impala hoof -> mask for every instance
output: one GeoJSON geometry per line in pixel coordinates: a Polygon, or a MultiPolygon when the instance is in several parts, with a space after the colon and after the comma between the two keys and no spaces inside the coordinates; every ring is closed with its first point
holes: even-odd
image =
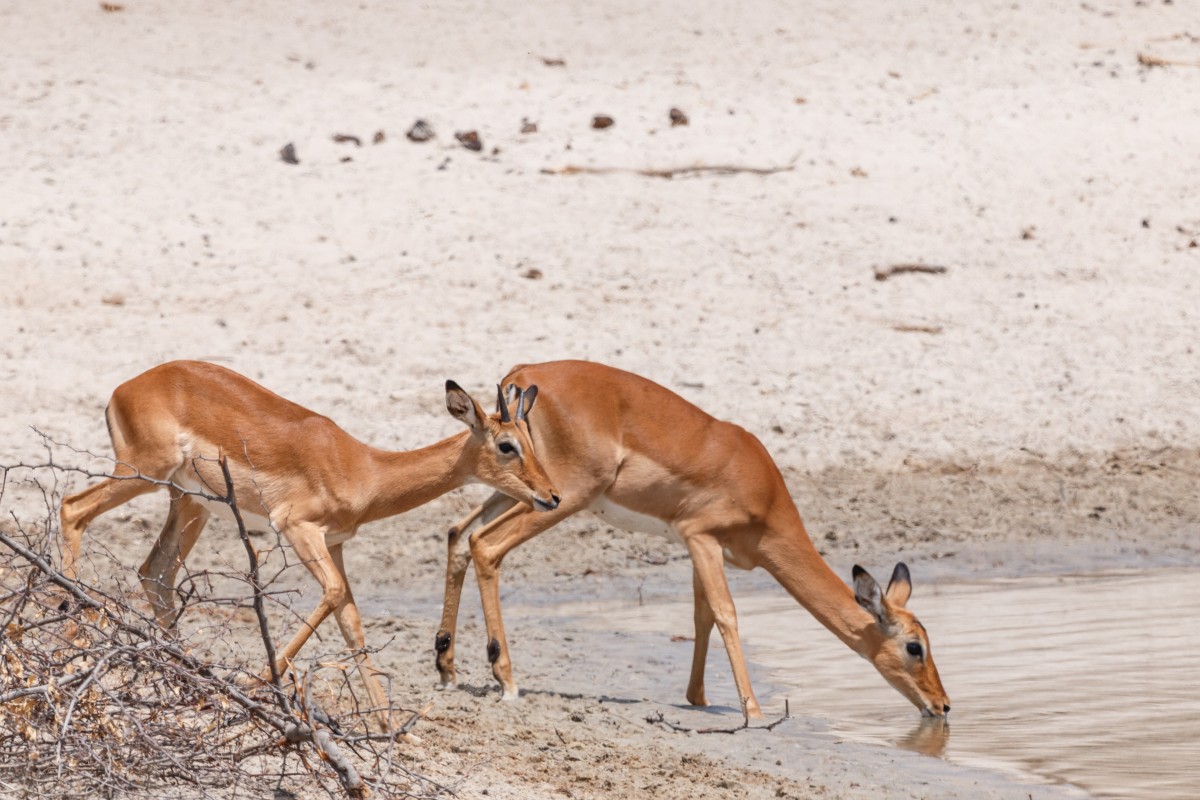
{"type": "Polygon", "coordinates": [[[506,688],[502,692],[501,700],[504,702],[515,702],[519,700],[519,690],[515,687],[510,690],[506,688]]]}
{"type": "Polygon", "coordinates": [[[458,688],[457,680],[444,680],[439,683],[436,688],[440,691],[445,691],[454,690],[458,688]]]}

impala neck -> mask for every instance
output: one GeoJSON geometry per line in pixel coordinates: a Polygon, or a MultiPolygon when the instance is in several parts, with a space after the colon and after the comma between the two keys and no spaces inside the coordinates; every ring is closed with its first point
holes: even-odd
{"type": "Polygon", "coordinates": [[[791,506],[786,524],[774,528],[762,541],[763,565],[789,593],[819,621],[849,647],[863,657],[872,660],[882,644],[884,637],[873,617],[856,603],[853,591],[828,565],[816,550],[796,510],[791,506]]]}
{"type": "Polygon", "coordinates": [[[365,523],[402,513],[424,504],[466,483],[473,475],[475,444],[469,431],[464,432],[427,447],[410,451],[373,451],[372,490],[361,522],[365,523]]]}

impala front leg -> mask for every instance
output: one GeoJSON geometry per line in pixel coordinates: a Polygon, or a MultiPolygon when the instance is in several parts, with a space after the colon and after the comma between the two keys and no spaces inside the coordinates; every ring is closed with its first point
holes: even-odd
{"type": "MultiPolygon", "coordinates": [[[[725,576],[722,548],[717,539],[705,533],[688,536],[685,532],[684,537],[693,562],[694,578],[705,597],[715,623],[722,636],[729,658],[740,700],[746,715],[753,718],[762,718],[762,712],[753,692],[740,642],[735,609],[725,576]]],[[[703,678],[703,664],[700,649],[699,622],[697,628],[697,649],[693,665],[692,686],[696,679],[696,660],[700,660],[701,682],[703,678]]],[[[701,616],[698,609],[697,620],[701,616]]]]}
{"type": "Polygon", "coordinates": [[[457,620],[465,576],[471,560],[467,530],[477,519],[481,519],[485,527],[516,504],[515,500],[500,493],[496,493],[448,530],[448,551],[443,612],[440,626],[435,639],[435,661],[440,677],[440,689],[453,688],[457,684],[454,654],[457,620]]]}
{"type": "Polygon", "coordinates": [[[711,631],[716,619],[706,597],[699,576],[694,567],[693,572],[695,638],[692,668],[686,695],[689,703],[696,706],[708,706],[704,687],[706,658],[709,646],[711,631]]]}
{"type": "Polygon", "coordinates": [[[520,694],[512,676],[512,668],[502,620],[499,597],[498,569],[504,554],[479,544],[483,538],[476,536],[470,540],[472,557],[480,590],[488,637],[487,656],[494,678],[501,684],[503,700],[516,700],[520,694]]]}
{"type": "Polygon", "coordinates": [[[590,498],[578,496],[573,503],[563,502],[553,511],[535,512],[527,505],[517,505],[470,537],[470,550],[480,591],[488,638],[487,655],[495,679],[501,684],[504,700],[516,700],[519,692],[512,676],[512,668],[501,615],[499,595],[499,567],[507,552],[580,510],[588,504],[590,498]]]}

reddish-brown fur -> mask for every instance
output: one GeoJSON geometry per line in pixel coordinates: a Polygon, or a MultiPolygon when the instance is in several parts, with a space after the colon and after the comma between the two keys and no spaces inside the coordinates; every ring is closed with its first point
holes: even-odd
{"type": "Polygon", "coordinates": [[[61,512],[65,574],[74,576],[84,529],[100,514],[163,486],[140,478],[170,482],[171,506],[165,526],[140,571],[142,584],[161,623],[173,620],[175,576],[209,518],[209,508],[182,488],[224,496],[225,482],[216,458],[227,457],[240,511],[264,518],[292,544],[297,558],[308,567],[323,589],[322,599],[304,626],[280,652],[280,666],[293,657],[324,618],[333,612],[349,647],[356,652],[372,703],[382,709],[387,700],[365,653],[365,636],[342,561],[342,544],[366,523],[409,510],[475,478],[524,502],[556,507],[558,498],[521,423],[490,417],[457,385],[447,383],[447,409],[469,429],[424,449],[405,452],[382,451],[360,442],[325,417],[308,410],[223,367],[202,362],[176,361],[155,367],[116,388],[106,413],[117,461],[114,476],[64,499],[61,512]],[[520,448],[516,456],[499,452],[501,442],[520,448]]]}
{"type": "Polygon", "coordinates": [[[600,503],[612,503],[664,524],[685,542],[693,561],[696,636],[693,665],[686,697],[694,704],[705,704],[704,667],[711,629],[716,623],[727,649],[739,694],[751,716],[762,714],[750,685],[737,631],[736,615],[724,575],[723,560],[743,568],[764,567],[833,634],[875,665],[887,680],[925,713],[944,714],[950,706],[930,653],[924,629],[904,607],[908,594],[896,580],[880,598],[877,617],[865,610],[862,599],[831,571],[812,545],[778,468],[757,438],[738,426],[716,419],[667,389],[638,376],[596,363],[566,361],[515,367],[503,381],[522,387],[538,384],[544,398],[529,418],[533,443],[565,501],[553,512],[536,516],[496,495],[451,529],[444,613],[438,639],[438,666],[445,686],[455,683],[453,642],[463,577],[470,559],[475,562],[490,641],[496,642],[493,672],[508,698],[517,696],[499,605],[498,570],[505,553],[567,517],[600,503]],[[461,533],[479,518],[485,524],[469,538],[469,557],[461,533]],[[920,642],[924,654],[919,659],[906,654],[907,643],[920,642]]]}

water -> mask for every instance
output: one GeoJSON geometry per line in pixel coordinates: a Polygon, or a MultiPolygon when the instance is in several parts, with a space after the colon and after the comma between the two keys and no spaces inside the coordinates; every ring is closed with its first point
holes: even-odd
{"type": "MultiPolygon", "coordinates": [[[[793,712],[827,718],[835,735],[851,740],[902,747],[966,764],[1035,775],[1046,781],[1073,783],[1100,797],[1183,799],[1200,795],[1200,573],[1174,570],[1098,576],[1070,576],[920,587],[909,604],[930,630],[932,649],[954,709],[948,721],[919,721],[914,708],[884,683],[870,664],[850,652],[781,591],[735,597],[742,636],[750,659],[769,671],[774,706],[788,696],[793,712]]],[[[605,609],[605,626],[634,630],[669,626],[674,634],[690,629],[690,606],[605,609]]],[[[710,698],[730,689],[732,682],[722,648],[715,644],[709,655],[710,698]]],[[[773,713],[760,678],[756,687],[769,717],[773,713]]]]}

